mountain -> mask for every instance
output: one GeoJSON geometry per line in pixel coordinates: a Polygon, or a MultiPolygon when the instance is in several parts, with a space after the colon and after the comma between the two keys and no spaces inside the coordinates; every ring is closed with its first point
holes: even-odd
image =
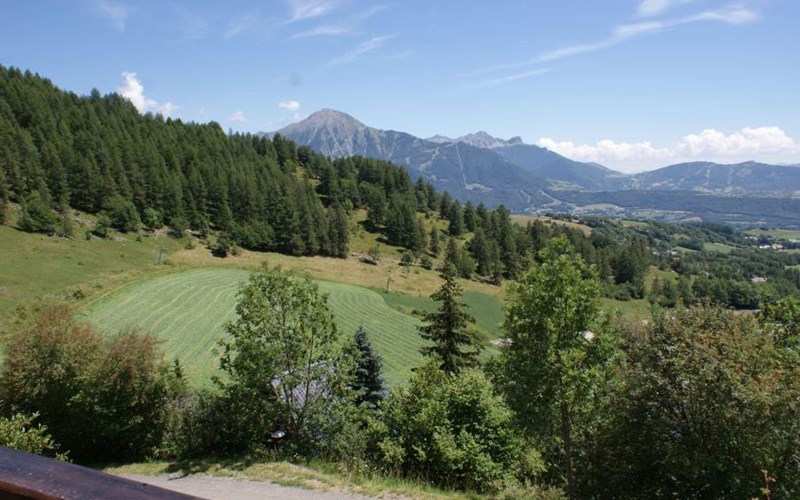
{"type": "MultiPolygon", "coordinates": [[[[578,162],[542,147],[525,143],[518,137],[500,139],[482,131],[455,138],[436,135],[425,140],[403,132],[372,128],[342,112],[325,109],[279,131],[284,136],[334,158],[355,155],[378,158],[404,166],[414,178],[422,177],[461,200],[483,201],[491,206],[503,204],[515,211],[570,210],[591,199],[593,204],[616,204],[613,200],[645,207],[650,204],[648,192],[683,192],[713,195],[753,195],[765,197],[793,196],[800,192],[800,168],[751,162],[728,165],[705,162],[682,163],[634,175],[622,174],[598,164],[578,162]]],[[[700,205],[710,203],[710,197],[698,198],[700,205]]],[[[679,201],[672,209],[682,210],[679,201]]]]}
{"type": "Polygon", "coordinates": [[[554,201],[543,191],[549,187],[549,182],[517,165],[490,149],[478,147],[464,142],[450,141],[441,136],[433,141],[419,138],[403,132],[376,129],[365,125],[351,116],[331,109],[323,109],[298,122],[276,132],[302,145],[307,145],[316,151],[334,158],[356,155],[387,160],[405,167],[414,178],[423,177],[439,189],[447,190],[455,197],[462,200],[482,201],[491,206],[504,204],[513,210],[521,211],[554,201]]]}
{"type": "MultiPolygon", "coordinates": [[[[624,182],[626,175],[593,163],[584,163],[572,160],[547,149],[535,145],[525,144],[519,136],[506,140],[494,137],[483,130],[448,141],[466,143],[477,147],[489,149],[536,176],[545,178],[551,181],[551,188],[555,190],[572,189],[606,190],[619,188],[624,182]]],[[[444,141],[449,139],[443,136],[433,136],[439,141],[444,141]]]]}
{"type": "Polygon", "coordinates": [[[514,137],[508,140],[505,140],[494,137],[483,131],[478,131],[480,132],[465,135],[454,139],[453,142],[462,142],[477,147],[490,149],[503,147],[516,144],[521,144],[523,140],[519,137],[514,137]]]}
{"type": "Polygon", "coordinates": [[[783,166],[767,164],[750,161],[742,163],[729,165],[706,162],[693,162],[677,164],[632,176],[620,187],[627,189],[670,191],[697,191],[722,194],[768,193],[777,194],[792,194],[800,191],[800,168],[793,166],[783,166]]]}

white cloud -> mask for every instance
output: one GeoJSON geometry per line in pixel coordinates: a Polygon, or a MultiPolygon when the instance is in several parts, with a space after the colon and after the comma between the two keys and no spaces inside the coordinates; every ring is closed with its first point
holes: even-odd
{"type": "Polygon", "coordinates": [[[637,12],[637,15],[641,17],[650,17],[662,14],[664,12],[674,7],[692,2],[694,0],[642,0],[639,5],[637,12]]]}
{"type": "Polygon", "coordinates": [[[341,3],[337,0],[288,0],[290,16],[287,22],[293,22],[320,17],[329,14],[338,8],[341,3]]]}
{"type": "Polygon", "coordinates": [[[231,115],[227,118],[227,121],[232,122],[239,123],[243,123],[247,121],[246,117],[243,111],[239,110],[237,110],[231,115]]]}
{"type": "Polygon", "coordinates": [[[550,138],[542,138],[536,141],[536,145],[546,148],[574,160],[586,162],[593,162],[605,164],[612,168],[617,168],[623,171],[636,171],[640,165],[646,164],[662,166],[658,162],[668,161],[672,155],[670,150],[666,148],[656,148],[649,142],[634,143],[618,142],[606,139],[593,144],[579,144],[569,141],[558,142],[550,138]]]}
{"type": "Polygon", "coordinates": [[[735,132],[728,134],[709,128],[697,134],[687,134],[672,147],[656,147],[649,142],[627,143],[608,139],[599,141],[593,144],[577,144],[571,141],[559,141],[549,138],[540,138],[536,144],[575,160],[600,163],[624,172],[634,172],[661,167],[667,164],[688,161],[711,161],[725,163],[733,163],[751,160],[776,163],[800,163],[800,144],[778,127],[747,127],[735,132]]]}
{"type": "Polygon", "coordinates": [[[92,6],[95,14],[108,20],[115,29],[121,32],[125,30],[127,19],[130,13],[130,8],[123,3],[111,0],[94,0],[92,6]]]}
{"type": "Polygon", "coordinates": [[[712,129],[707,129],[698,134],[691,134],[684,136],[678,146],[678,152],[693,157],[700,157],[706,155],[717,157],[726,157],[739,158],[751,155],[757,155],[788,152],[796,155],[800,154],[800,145],[796,142],[781,129],[773,126],[769,127],[744,128],[729,135],[712,129]]]}
{"type": "Polygon", "coordinates": [[[387,40],[394,38],[394,35],[390,36],[382,36],[374,37],[363,42],[350,51],[333,58],[333,59],[329,61],[328,66],[333,66],[350,62],[369,52],[376,50],[383,46],[387,40]]]}
{"type": "Polygon", "coordinates": [[[117,90],[120,95],[131,101],[138,110],[142,113],[154,111],[168,117],[172,115],[179,107],[170,101],[162,103],[145,96],[144,89],[135,72],[123,72],[122,75],[124,82],[117,90]]]}
{"type": "Polygon", "coordinates": [[[289,111],[294,112],[298,111],[300,107],[300,103],[295,100],[290,100],[286,101],[281,101],[278,103],[278,107],[289,111]]]}

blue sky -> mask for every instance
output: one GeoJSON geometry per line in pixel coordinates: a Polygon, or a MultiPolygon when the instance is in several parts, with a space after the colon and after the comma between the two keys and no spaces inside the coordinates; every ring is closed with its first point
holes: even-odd
{"type": "Polygon", "coordinates": [[[800,164],[800,3],[796,0],[514,0],[479,1],[391,0],[150,1],[118,0],[26,1],[0,0],[0,63],[38,71],[62,87],[85,95],[95,86],[102,92],[122,91],[143,111],[161,112],[187,120],[218,121],[227,129],[251,131],[274,130],[324,107],[339,109],[374,127],[407,131],[423,138],[437,133],[455,137],[482,129],[503,138],[516,135],[579,160],[597,161],[619,170],[636,171],[692,159],[732,162],[750,159],[800,164]]]}

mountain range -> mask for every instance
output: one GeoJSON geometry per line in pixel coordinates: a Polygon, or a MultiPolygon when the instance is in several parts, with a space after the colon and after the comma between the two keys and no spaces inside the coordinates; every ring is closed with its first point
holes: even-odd
{"type": "Polygon", "coordinates": [[[484,202],[493,206],[501,203],[518,212],[532,212],[550,208],[563,209],[575,196],[566,193],[617,191],[685,191],[705,194],[791,196],[800,191],[800,168],[751,162],[729,165],[706,162],[683,163],[633,175],[621,173],[595,163],[578,162],[542,147],[524,143],[519,136],[506,140],[494,137],[483,131],[455,138],[438,135],[425,139],[403,132],[369,127],[346,113],[330,109],[323,109],[278,131],[283,136],[333,158],[356,155],[382,159],[404,166],[413,178],[423,177],[439,189],[446,190],[458,199],[484,202]]]}

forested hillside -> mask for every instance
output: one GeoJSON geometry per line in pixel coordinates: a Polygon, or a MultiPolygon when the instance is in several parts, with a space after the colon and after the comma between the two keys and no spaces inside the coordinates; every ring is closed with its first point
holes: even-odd
{"type": "MultiPolygon", "coordinates": [[[[86,98],[58,90],[48,80],[14,69],[0,68],[0,196],[22,203],[35,192],[47,206],[60,207],[68,206],[94,213],[104,209],[121,214],[117,222],[122,226],[142,221],[149,226],[166,223],[175,228],[236,230],[255,235],[249,243],[254,246],[301,254],[342,254],[341,243],[334,242],[340,207],[323,207],[298,165],[310,168],[325,159],[277,138],[273,142],[245,135],[227,136],[216,122],[202,125],[148,115],[142,117],[131,103],[115,94],[102,96],[96,91],[86,98]]],[[[393,189],[407,180],[398,170],[385,169],[397,175],[386,186],[393,189]]]]}

